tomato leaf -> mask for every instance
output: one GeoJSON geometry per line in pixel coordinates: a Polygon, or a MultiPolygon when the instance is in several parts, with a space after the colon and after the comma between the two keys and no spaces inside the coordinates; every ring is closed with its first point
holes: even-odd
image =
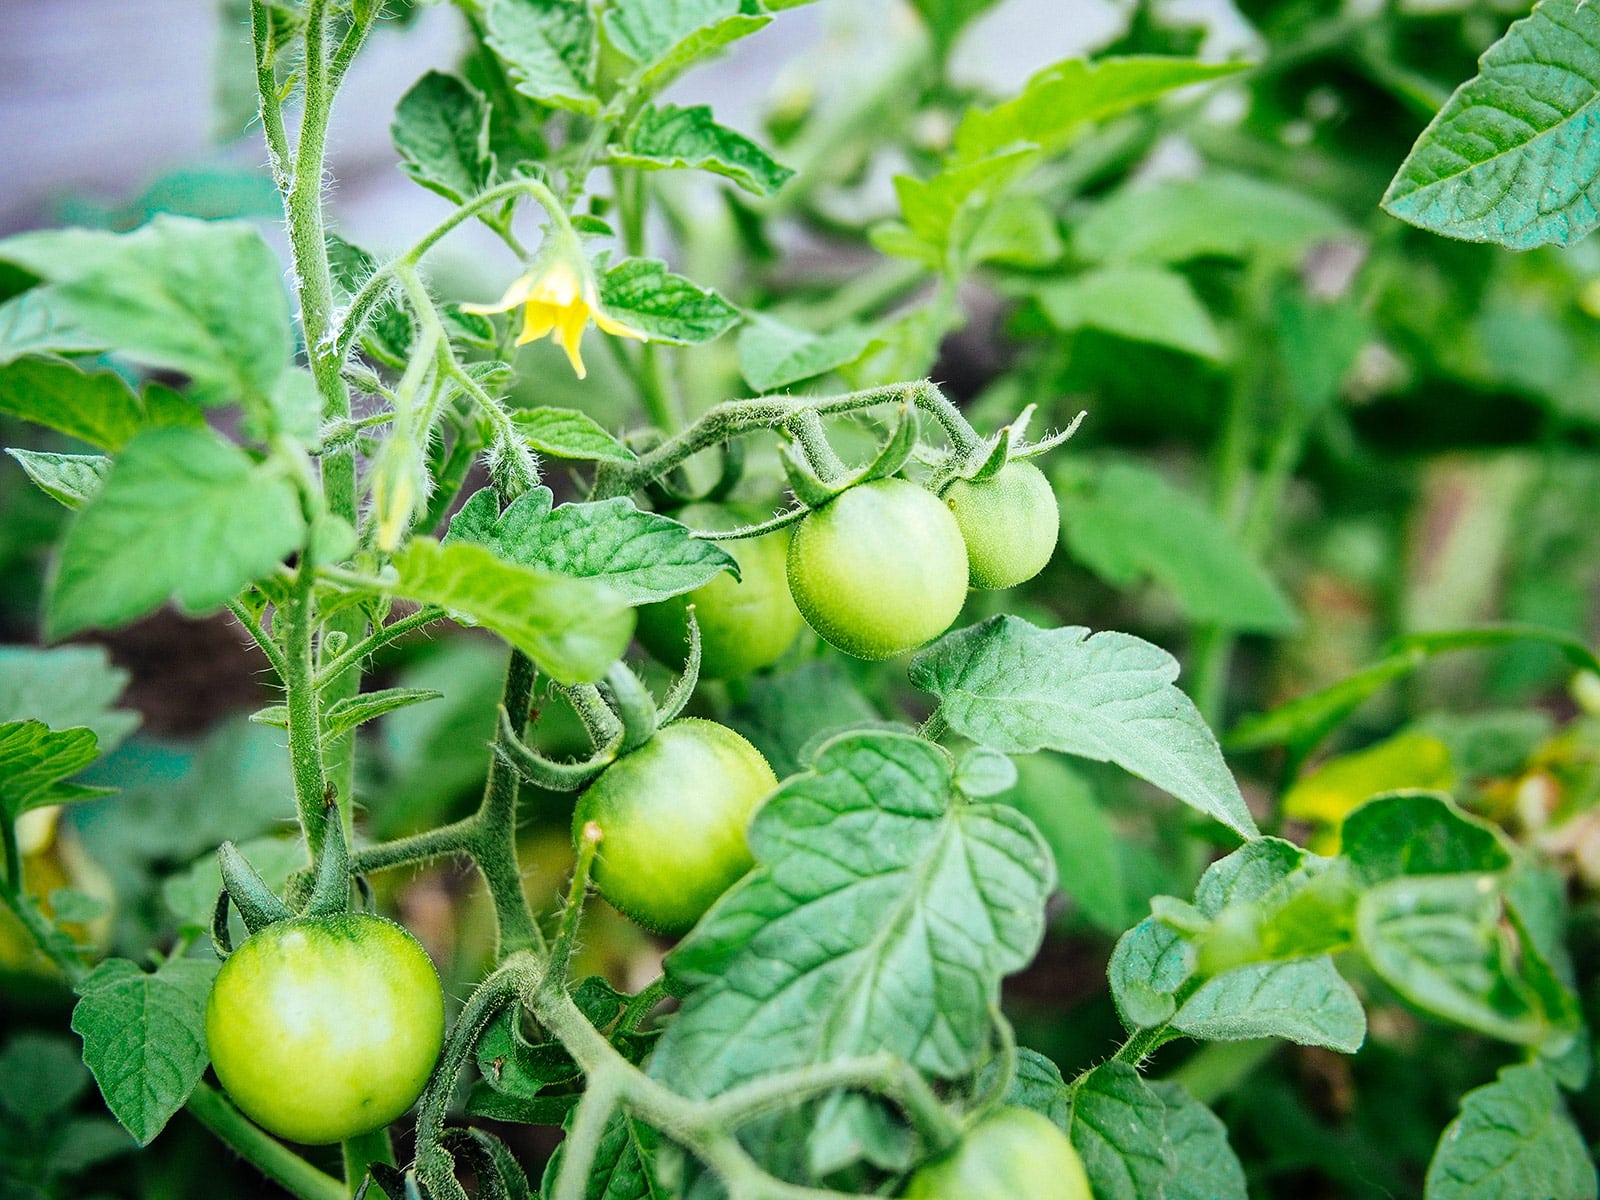
{"type": "Polygon", "coordinates": [[[204,1072],[208,1059],[204,1030],[205,1003],[218,963],[186,958],[169,960],[154,974],[146,974],[130,961],[116,958],[103,963],[79,984],[71,1025],[84,1041],[84,1057],[113,1115],[142,1146],[149,1144],[187,1099],[204,1072]]]}
{"type": "Polygon", "coordinates": [[[1459,1113],[1442,1134],[1427,1173],[1424,1193],[1429,1200],[1491,1200],[1512,1196],[1547,1196],[1575,1200],[1594,1200],[1598,1189],[1595,1163],[1549,1075],[1538,1066],[1523,1064],[1502,1068],[1496,1081],[1466,1094],[1459,1113]]]}
{"type": "Polygon", "coordinates": [[[1172,1020],[1173,1029],[1200,1040],[1235,1041],[1267,1037],[1281,1038],[1303,1045],[1320,1046],[1343,1053],[1356,1053],[1366,1038],[1366,1016],[1358,996],[1326,955],[1315,958],[1245,964],[1210,978],[1182,1003],[1172,1020]]]}
{"type": "Polygon", "coordinates": [[[530,446],[538,452],[557,458],[582,461],[635,462],[637,457],[590,416],[578,410],[542,406],[533,408],[513,411],[512,419],[530,446]]]}
{"type": "Polygon", "coordinates": [[[769,392],[841,367],[859,357],[873,337],[873,330],[863,326],[845,325],[824,334],[809,332],[764,314],[751,317],[736,341],[740,372],[748,384],[758,392],[769,392]]]}
{"type": "Polygon", "coordinates": [[[109,371],[87,372],[60,360],[24,359],[0,369],[0,411],[60,432],[114,453],[142,429],[164,425],[201,425],[203,416],[195,406],[166,387],[151,386],[138,396],[121,376],[109,371]]]}
{"type": "MultiPolygon", "coordinates": [[[[674,1194],[658,1178],[654,1159],[661,1140],[656,1130],[621,1110],[612,1115],[601,1136],[589,1176],[581,1193],[582,1200],[666,1200],[674,1194]]],[[[558,1147],[548,1162],[541,1186],[544,1195],[554,1195],[555,1182],[563,1160],[563,1147],[558,1147]]],[[[568,1116],[566,1127],[570,1132],[572,1117],[568,1116]]]]}
{"type": "Polygon", "coordinates": [[[112,467],[112,460],[106,456],[59,454],[8,448],[5,452],[19,464],[32,482],[48,495],[70,510],[80,509],[97,495],[112,467]]]}
{"type": "MultiPolygon", "coordinates": [[[[708,1097],[755,1075],[860,1053],[889,1051],[936,1077],[957,1078],[978,1066],[990,1044],[988,1007],[997,998],[1000,978],[1029,961],[1043,936],[1043,902],[1054,881],[1050,853],[1028,821],[1006,805],[956,803],[948,755],[939,748],[907,734],[873,731],[842,735],[823,746],[812,769],[785,782],[757,813],[748,836],[759,866],[717,903],[667,961],[671,977],[684,993],[683,1008],[664,1033],[651,1062],[652,1073],[688,1097],[708,1097]]],[[[764,1161],[789,1174],[804,1174],[811,1142],[837,1152],[829,1120],[860,1120],[858,1109],[826,1101],[815,1123],[794,1113],[749,1127],[749,1142],[764,1161]]]]}
{"type": "Polygon", "coordinates": [[[698,345],[714,340],[740,321],[740,312],[713,289],[703,288],[684,277],[667,271],[665,264],[654,259],[627,258],[608,269],[599,282],[600,300],[609,315],[648,334],[651,339],[677,345],[698,345]]]}
{"type": "Polygon", "coordinates": [[[128,444],[99,493],[76,515],[68,529],[48,600],[46,629],[53,640],[92,628],[114,628],[152,611],[170,597],[188,614],[216,611],[250,583],[268,574],[304,540],[304,524],[294,486],[270,463],[260,464],[209,430],[172,427],[142,432],[128,444]]]}
{"type": "Polygon", "coordinates": [[[1167,1107],[1131,1065],[1113,1061],[1098,1067],[1073,1092],[1068,1132],[1081,1157],[1097,1200],[1164,1200],[1164,1182],[1174,1169],[1167,1134],[1167,1107]]]}
{"type": "Polygon", "coordinates": [[[602,17],[606,36],[620,51],[640,67],[639,86],[646,92],[657,88],[693,62],[734,41],[760,30],[772,20],[755,0],[674,0],[670,4],[654,0],[615,0],[602,17]]]}
{"type": "Polygon", "coordinates": [[[1242,1165],[1229,1143],[1227,1127],[1208,1107],[1196,1099],[1179,1083],[1171,1081],[1152,1081],[1148,1085],[1166,1107],[1166,1132],[1170,1144],[1169,1169],[1164,1191],[1164,1200],[1247,1200],[1247,1186],[1242,1165]]]}
{"type": "Polygon", "coordinates": [[[489,147],[489,107],[482,94],[458,78],[438,71],[430,71],[408,90],[398,103],[390,133],[402,160],[402,169],[419,184],[460,205],[488,187],[494,173],[494,158],[489,147]]]}
{"type": "Polygon", "coordinates": [[[0,647],[0,721],[35,719],[59,730],[85,726],[95,734],[101,755],[114,750],[141,722],[138,712],[114,707],[130,680],[129,672],[113,664],[107,651],[101,646],[73,645],[44,650],[18,646],[0,647]]]}
{"type": "Polygon", "coordinates": [[[1591,197],[1600,169],[1592,155],[1581,152],[1600,124],[1600,12],[1581,0],[1542,0],[1528,17],[1515,23],[1480,59],[1478,75],[1459,87],[1422,133],[1381,200],[1392,216],[1446,236],[1522,249],[1548,244],[1569,245],[1600,226],[1600,214],[1591,197]]]}
{"type": "Polygon", "coordinates": [[[939,697],[939,713],[955,732],[1006,753],[1031,753],[1044,748],[1119,765],[1250,839],[1259,834],[1215,739],[1190,700],[1174,685],[1179,664],[1162,649],[1131,635],[1113,632],[1092,633],[1080,626],[1044,631],[1019,618],[1002,615],[946,635],[913,658],[909,670],[914,685],[939,697]]]}
{"type": "Polygon", "coordinates": [[[50,287],[40,285],[0,303],[0,364],[7,364],[29,354],[75,354],[105,350],[106,341],[78,324],[65,309],[64,305],[55,301],[50,287]]]}
{"type": "Polygon", "coordinates": [[[622,144],[611,147],[610,158],[617,163],[647,170],[682,168],[703,170],[726,177],[746,191],[759,196],[775,194],[795,173],[776,162],[766,150],[740,133],[716,123],[708,105],[685,107],[665,105],[647,107],[629,129],[622,144]]]}
{"type": "Polygon", "coordinates": [[[632,636],[633,618],[625,598],[610,586],[508,561],[485,546],[459,541],[443,545],[423,537],[410,542],[393,563],[398,575],[389,587],[393,594],[447,608],[460,619],[487,627],[527,655],[554,680],[569,683],[599,679],[623,651],[632,636]]]}
{"type": "Polygon", "coordinates": [[[1343,823],[1342,851],[1363,883],[1375,883],[1404,876],[1497,873],[1512,866],[1512,857],[1496,826],[1462,811],[1442,795],[1414,792],[1376,798],[1356,809],[1343,823]]]}
{"type": "Polygon", "coordinates": [[[493,0],[486,10],[487,44],[505,63],[518,92],[544,104],[583,113],[594,113],[599,106],[594,90],[598,50],[594,19],[586,0],[493,0]]]}
{"type": "Polygon", "coordinates": [[[1225,356],[1222,340],[1208,312],[1182,274],[1158,267],[1114,266],[1096,269],[1065,279],[1055,279],[1029,285],[1025,294],[1035,301],[1057,330],[1092,328],[1130,340],[1164,346],[1205,359],[1218,360],[1225,356]]]}
{"type": "Polygon", "coordinates": [[[94,733],[84,727],[55,731],[36,719],[0,723],[0,812],[10,821],[33,809],[78,801],[108,794],[112,789],[83,787],[62,782],[95,761],[99,754],[94,733]]]}
{"type": "Polygon", "coordinates": [[[712,542],[692,537],[688,528],[664,516],[639,509],[624,496],[597,502],[573,502],[552,509],[553,493],[542,487],[533,489],[499,512],[493,490],[484,488],[470,498],[450,524],[449,542],[470,541],[482,544],[506,562],[602,583],[630,605],[654,602],[694,589],[728,569],[738,573],[734,558],[712,542]]]}

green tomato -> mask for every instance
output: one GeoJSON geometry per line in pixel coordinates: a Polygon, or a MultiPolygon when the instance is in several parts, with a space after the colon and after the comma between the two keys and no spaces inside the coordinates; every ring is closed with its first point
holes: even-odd
{"type": "Polygon", "coordinates": [[[968,585],[967,551],[958,524],[947,507],[928,491],[904,479],[888,478],[852,487],[802,519],[790,545],[787,563],[789,587],[804,618],[822,638],[845,653],[876,661],[922,645],[947,629],[961,612],[968,585]]]}
{"type": "Polygon", "coordinates": [[[645,927],[671,936],[686,932],[725,891],[754,865],[746,838],[747,827],[761,800],[777,786],[777,778],[760,752],[736,732],[707,720],[686,718],[666,724],[646,743],[612,763],[580,796],[572,823],[575,843],[591,821],[602,833],[592,875],[601,894],[615,907],[645,927]]]}
{"type": "Polygon", "coordinates": [[[401,925],[374,915],[359,913],[279,921],[250,936],[224,963],[213,984],[206,1010],[206,1034],[213,1067],[227,1094],[246,1115],[271,1133],[302,1144],[329,1144],[380,1128],[402,1115],[418,1097],[434,1069],[444,1037],[444,1008],[440,978],[422,946],[401,925]]]}
{"type": "MultiPolygon", "coordinates": [[[[725,572],[688,594],[639,608],[637,636],[646,649],[662,663],[681,671],[688,653],[688,605],[693,603],[702,641],[701,677],[724,680],[739,678],[777,662],[805,624],[791,597],[784,572],[790,532],[783,530],[761,537],[719,543],[738,562],[740,579],[725,572]]],[[[728,507],[700,502],[684,508],[673,517],[696,530],[724,530],[752,524],[759,518],[728,507]]]]}
{"type": "Polygon", "coordinates": [[[955,480],[942,494],[956,520],[966,544],[973,587],[985,589],[1010,588],[1038,574],[1050,560],[1059,539],[1060,515],[1056,500],[1044,473],[1027,461],[1011,461],[994,476],[982,481],[955,480]]]}
{"type": "Polygon", "coordinates": [[[952,1151],[920,1168],[912,1177],[904,1196],[909,1200],[1066,1200],[1094,1200],[1083,1165],[1068,1136],[1046,1117],[1032,1110],[1010,1106],[997,1109],[970,1129],[952,1151]]]}

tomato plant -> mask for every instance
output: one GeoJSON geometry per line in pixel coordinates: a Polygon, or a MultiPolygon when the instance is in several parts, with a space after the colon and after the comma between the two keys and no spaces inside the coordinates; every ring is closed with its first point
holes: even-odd
{"type": "Polygon", "coordinates": [[[1070,1140],[1047,1118],[1031,1110],[1017,1107],[1003,1107],[979,1120],[944,1158],[921,1167],[912,1177],[903,1195],[909,1200],[991,1200],[1025,1196],[1042,1200],[1093,1200],[1090,1186],[1080,1159],[1070,1140]]]}
{"type": "MultiPolygon", "coordinates": [[[[739,579],[725,573],[687,593],[639,609],[637,634],[642,644],[659,660],[681,670],[687,658],[689,637],[687,609],[692,603],[702,642],[701,677],[711,679],[736,679],[775,664],[795,641],[805,624],[790,595],[786,578],[787,530],[759,538],[726,542],[725,547],[739,565],[739,579]]],[[[728,530],[752,523],[752,514],[720,505],[702,503],[689,505],[672,515],[693,529],[728,530]]]]}
{"type": "Polygon", "coordinates": [[[278,1136],[309,1144],[333,1144],[387,1125],[411,1107],[433,1071],[444,1037],[444,1004],[438,976],[423,947],[404,928],[378,916],[356,914],[279,921],[255,933],[225,961],[211,989],[205,1011],[205,1035],[211,1063],[229,1097],[253,1120],[278,1136]]]}
{"type": "Polygon", "coordinates": [[[958,524],[932,494],[907,480],[890,478],[851,487],[802,519],[788,550],[787,573],[791,592],[802,615],[827,642],[849,654],[869,660],[883,659],[921,645],[946,630],[960,613],[968,583],[966,550],[958,524]]]}
{"type": "MultiPolygon", "coordinates": [[[[78,73],[62,128],[27,108],[48,155],[11,155],[2,221],[71,213],[85,224],[0,235],[0,812],[0,1196],[416,1200],[902,1196],[1596,1198],[1600,1100],[1591,1027],[1600,990],[1600,286],[1592,250],[1600,8],[1545,0],[1507,28],[1488,5],[1130,4],[1038,31],[1027,0],[868,4],[629,0],[220,0],[216,129],[253,142],[159,175],[127,203],[33,176],[76,146],[113,146],[79,123],[131,103],[75,87],[192,79],[154,60],[194,40],[140,37],[141,5],[84,26],[117,59],[78,73]],[[377,115],[367,87],[426,49],[434,65],[377,115]]],[[[26,4],[5,25],[14,58],[60,59],[26,4]]]]}
{"type": "Polygon", "coordinates": [[[713,902],[753,865],[744,835],[759,801],[777,785],[776,777],[762,755],[736,732],[709,721],[687,717],[664,726],[642,746],[605,769],[580,797],[573,815],[574,838],[579,840],[590,822],[602,833],[593,875],[600,893],[617,908],[649,929],[672,934],[685,933],[713,902]]]}

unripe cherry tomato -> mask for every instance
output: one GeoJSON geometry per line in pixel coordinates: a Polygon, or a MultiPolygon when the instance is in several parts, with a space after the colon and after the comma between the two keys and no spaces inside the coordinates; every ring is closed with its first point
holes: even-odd
{"type": "Polygon", "coordinates": [[[942,494],[960,528],[966,544],[973,588],[1000,589],[1012,587],[1038,574],[1050,560],[1059,539],[1060,515],[1056,499],[1044,474],[1030,462],[1010,461],[993,477],[981,481],[955,480],[942,494]]]}

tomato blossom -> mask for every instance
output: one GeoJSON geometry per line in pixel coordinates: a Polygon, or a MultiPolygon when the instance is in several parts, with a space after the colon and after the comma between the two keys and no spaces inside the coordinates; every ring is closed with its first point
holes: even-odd
{"type": "Polygon", "coordinates": [[[609,316],[602,308],[594,273],[573,236],[552,230],[527,271],[515,280],[496,304],[465,306],[464,311],[483,314],[505,312],[525,304],[522,330],[515,343],[519,346],[551,335],[563,347],[578,379],[587,377],[580,350],[582,335],[590,319],[603,333],[645,341],[647,334],[609,316]]]}

